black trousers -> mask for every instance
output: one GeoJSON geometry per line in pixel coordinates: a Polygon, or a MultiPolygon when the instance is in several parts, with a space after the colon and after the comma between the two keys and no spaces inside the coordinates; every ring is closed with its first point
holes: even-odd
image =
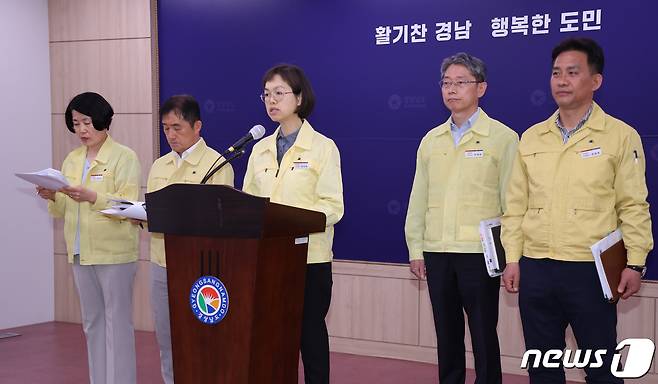
{"type": "Polygon", "coordinates": [[[463,310],[467,313],[475,361],[476,379],[475,384],[500,384],[502,380],[499,345],[497,331],[500,277],[493,278],[488,275],[482,254],[450,253],[441,253],[425,252],[424,257],[430,298],[432,305],[438,348],[439,382],[443,384],[463,384],[465,380],[465,348],[464,341],[465,331],[463,310]]]}
{"type": "MultiPolygon", "coordinates": [[[[597,369],[585,368],[587,383],[624,383],[621,379],[615,377],[611,374],[610,367],[616,346],[616,328],[617,320],[616,305],[608,303],[603,296],[594,262],[573,262],[522,257],[520,263],[519,304],[526,349],[537,349],[544,352],[550,349],[564,350],[565,346],[565,330],[570,324],[580,350],[593,350],[604,349],[608,351],[603,359],[603,366],[597,369]]],[[[542,368],[529,368],[530,384],[556,384],[565,383],[565,374],[563,368],[542,368]]]]}
{"type": "Polygon", "coordinates": [[[332,285],[332,277],[331,262],[307,265],[301,341],[301,353],[304,369],[304,379],[306,384],[329,384],[330,367],[328,334],[325,319],[331,303],[332,285]]]}

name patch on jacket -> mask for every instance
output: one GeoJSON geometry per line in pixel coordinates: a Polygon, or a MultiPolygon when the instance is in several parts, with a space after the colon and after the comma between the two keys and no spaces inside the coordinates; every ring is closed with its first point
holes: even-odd
{"type": "Polygon", "coordinates": [[[103,181],[103,174],[91,174],[90,176],[90,180],[94,182],[99,182],[103,181]]]}
{"type": "Polygon", "coordinates": [[[465,153],[465,158],[482,158],[484,155],[484,150],[480,150],[466,150],[465,153]]]}
{"type": "Polygon", "coordinates": [[[602,152],[600,147],[590,149],[581,151],[580,154],[583,159],[600,156],[602,152]]]}
{"type": "Polygon", "coordinates": [[[310,167],[310,166],[309,162],[305,161],[294,161],[293,164],[294,169],[296,170],[305,169],[309,169],[310,167]]]}

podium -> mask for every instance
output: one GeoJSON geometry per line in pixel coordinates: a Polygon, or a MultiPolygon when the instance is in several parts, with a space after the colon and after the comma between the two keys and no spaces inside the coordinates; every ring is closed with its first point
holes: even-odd
{"type": "Polygon", "coordinates": [[[308,239],[308,234],[325,231],[326,216],[322,213],[273,203],[268,199],[250,195],[227,186],[217,185],[175,184],[145,195],[150,232],[164,233],[167,269],[174,375],[175,384],[221,383],[234,384],[297,383],[308,239]]]}

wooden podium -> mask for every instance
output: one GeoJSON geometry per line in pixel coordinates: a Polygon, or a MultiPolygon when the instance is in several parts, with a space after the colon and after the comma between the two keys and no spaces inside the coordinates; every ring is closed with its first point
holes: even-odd
{"type": "MultiPolygon", "coordinates": [[[[250,195],[226,186],[214,185],[175,184],[146,195],[149,232],[165,233],[165,240],[174,373],[175,384],[221,383],[234,384],[278,383],[297,384],[297,379],[308,240],[308,233],[324,232],[326,219],[323,213],[272,203],[267,199],[250,195]],[[203,323],[209,318],[192,311],[198,279],[204,276],[215,276],[225,287],[227,309],[222,320],[214,324],[203,323]]],[[[216,308],[226,302],[210,295],[201,302],[213,304],[202,308],[216,308]]]]}

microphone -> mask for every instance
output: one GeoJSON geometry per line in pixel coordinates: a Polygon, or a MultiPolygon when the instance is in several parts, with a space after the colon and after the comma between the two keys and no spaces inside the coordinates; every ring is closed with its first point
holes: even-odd
{"type": "Polygon", "coordinates": [[[254,140],[258,140],[264,136],[265,132],[265,128],[261,125],[254,125],[248,133],[237,141],[231,146],[228,149],[225,153],[226,154],[234,152],[239,149],[246,144],[254,140]]]}
{"type": "Polygon", "coordinates": [[[258,140],[264,136],[265,132],[265,128],[261,125],[254,125],[247,134],[238,140],[218,157],[206,173],[200,183],[200,184],[204,184],[221,168],[236,158],[245,154],[244,146],[251,141],[258,140]],[[226,159],[215,168],[215,164],[222,158],[226,159]]]}

